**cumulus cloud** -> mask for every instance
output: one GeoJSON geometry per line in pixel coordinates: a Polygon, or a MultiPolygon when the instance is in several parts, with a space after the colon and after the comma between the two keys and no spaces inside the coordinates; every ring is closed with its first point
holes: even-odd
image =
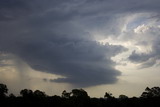
{"type": "Polygon", "coordinates": [[[134,30],[135,33],[145,33],[149,28],[150,27],[144,25],[144,24],[140,26],[139,26],[136,28],[134,30]]]}
{"type": "Polygon", "coordinates": [[[139,52],[133,51],[132,53],[129,57],[129,59],[133,62],[140,63],[142,64],[142,68],[146,67],[150,67],[156,64],[160,57],[159,56],[159,50],[160,40],[159,36],[160,32],[160,28],[156,25],[149,26],[145,25],[141,25],[136,28],[136,32],[134,33],[138,33],[139,39],[140,40],[136,40],[136,45],[140,47],[142,47],[142,46],[147,48],[147,46],[150,47],[149,51],[145,52],[141,51],[143,52],[139,52]]]}

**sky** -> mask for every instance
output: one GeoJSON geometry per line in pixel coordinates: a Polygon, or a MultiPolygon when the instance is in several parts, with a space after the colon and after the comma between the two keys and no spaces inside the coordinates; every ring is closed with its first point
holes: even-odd
{"type": "Polygon", "coordinates": [[[106,92],[111,92],[116,97],[122,94],[132,97],[135,96],[139,97],[146,87],[150,87],[159,86],[160,77],[160,27],[160,0],[145,0],[141,1],[137,0],[0,0],[0,83],[3,83],[7,85],[10,91],[9,92],[18,95],[20,90],[25,88],[34,90],[38,89],[44,91],[49,95],[61,95],[62,91],[65,90],[70,91],[75,88],[82,88],[87,91],[91,97],[103,97],[106,92]]]}

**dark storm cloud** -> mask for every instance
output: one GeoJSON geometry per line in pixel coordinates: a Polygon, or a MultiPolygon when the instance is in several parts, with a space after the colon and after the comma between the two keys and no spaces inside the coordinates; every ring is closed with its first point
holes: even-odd
{"type": "Polygon", "coordinates": [[[46,72],[57,74],[67,77],[65,78],[59,78],[53,81],[56,82],[65,82],[80,86],[82,87],[96,85],[108,83],[113,83],[117,81],[116,76],[120,75],[120,72],[114,69],[114,63],[110,58],[118,53],[119,53],[125,50],[123,47],[119,46],[106,45],[104,46],[94,41],[86,40],[73,39],[63,38],[59,38],[53,35],[52,40],[41,40],[43,39],[29,40],[26,39],[22,42],[17,42],[15,47],[11,47],[13,48],[8,51],[17,55],[30,65],[33,69],[46,72]]]}
{"type": "MultiPolygon", "coordinates": [[[[125,0],[121,0],[121,4],[118,0],[51,0],[1,0],[0,3],[0,51],[10,53],[15,55],[19,57],[35,70],[57,74],[64,76],[66,78],[60,78],[51,81],[58,82],[65,82],[70,83],[74,85],[81,86],[90,86],[102,84],[106,84],[113,83],[117,81],[117,76],[120,75],[120,72],[114,68],[116,64],[110,58],[126,50],[125,47],[106,44],[107,45],[102,45],[96,42],[92,36],[86,31],[95,29],[100,30],[105,26],[114,33],[116,33],[118,28],[114,26],[112,26],[112,22],[116,22],[115,14],[128,13],[143,11],[159,11],[159,0],[151,0],[143,1],[139,2],[138,0],[131,1],[125,0]]],[[[136,54],[135,53],[131,59],[135,59],[136,54]]]]}
{"type": "Polygon", "coordinates": [[[21,18],[25,16],[27,13],[28,15],[29,9],[27,5],[26,3],[21,0],[13,0],[15,1],[11,0],[1,0],[0,3],[0,22],[5,21],[16,20],[17,18],[21,18]]]}

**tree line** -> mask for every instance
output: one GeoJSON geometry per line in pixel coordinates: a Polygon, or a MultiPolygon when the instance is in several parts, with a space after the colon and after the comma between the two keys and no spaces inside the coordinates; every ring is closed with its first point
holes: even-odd
{"type": "Polygon", "coordinates": [[[139,96],[141,97],[135,97],[129,98],[128,96],[124,95],[120,95],[118,96],[120,97],[116,98],[111,94],[113,93],[107,92],[105,93],[103,98],[91,98],[88,94],[84,89],[74,89],[70,92],[68,92],[65,90],[63,91],[61,96],[53,95],[54,96],[49,96],[42,91],[38,90],[33,91],[29,89],[24,89],[20,91],[20,96],[16,96],[13,94],[12,93],[8,95],[8,90],[7,85],[1,83],[0,86],[0,104],[3,105],[5,106],[3,107],[16,107],[29,106],[52,107],[96,107],[139,107],[143,107],[141,106],[150,107],[159,107],[160,105],[160,87],[153,87],[151,88],[147,87],[144,92],[139,96]]]}

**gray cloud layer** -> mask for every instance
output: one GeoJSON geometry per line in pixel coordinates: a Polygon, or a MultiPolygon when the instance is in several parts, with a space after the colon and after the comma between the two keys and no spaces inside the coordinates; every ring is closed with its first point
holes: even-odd
{"type": "MultiPolygon", "coordinates": [[[[106,44],[107,45],[102,45],[93,40],[91,36],[80,27],[74,24],[75,18],[82,17],[84,13],[82,7],[79,11],[77,7],[76,9],[76,5],[80,5],[85,1],[81,2],[75,1],[76,2],[67,1],[60,2],[58,1],[47,2],[37,1],[24,1],[16,0],[14,1],[10,0],[6,1],[2,0],[1,2],[0,27],[1,36],[0,37],[0,48],[1,52],[11,53],[19,57],[35,70],[57,74],[64,76],[66,78],[59,78],[52,81],[57,82],[63,82],[70,83],[77,86],[82,87],[104,84],[113,83],[117,81],[117,76],[120,75],[120,72],[114,68],[115,64],[110,58],[121,52],[127,50],[121,46],[117,46],[106,44]],[[79,14],[78,16],[77,11],[79,14]]],[[[85,15],[91,16],[87,14],[85,15]]]]}
{"type": "MultiPolygon", "coordinates": [[[[14,54],[22,59],[29,65],[34,69],[44,72],[49,72],[54,74],[58,74],[67,77],[65,78],[59,78],[52,81],[57,82],[66,82],[75,85],[84,87],[85,86],[91,86],[95,85],[113,83],[117,81],[117,76],[120,75],[120,72],[114,68],[116,64],[110,58],[126,50],[124,47],[117,45],[102,45],[96,42],[90,33],[90,31],[94,31],[95,29],[100,32],[102,31],[107,33],[118,34],[119,30],[119,26],[114,23],[116,22],[120,25],[117,14],[128,14],[138,12],[155,12],[159,11],[159,0],[147,0],[139,2],[138,0],[131,1],[125,0],[121,0],[121,4],[118,0],[51,0],[13,0],[1,0],[0,3],[0,51],[14,54]]],[[[133,53],[130,59],[136,59],[137,55],[133,53]]]]}

